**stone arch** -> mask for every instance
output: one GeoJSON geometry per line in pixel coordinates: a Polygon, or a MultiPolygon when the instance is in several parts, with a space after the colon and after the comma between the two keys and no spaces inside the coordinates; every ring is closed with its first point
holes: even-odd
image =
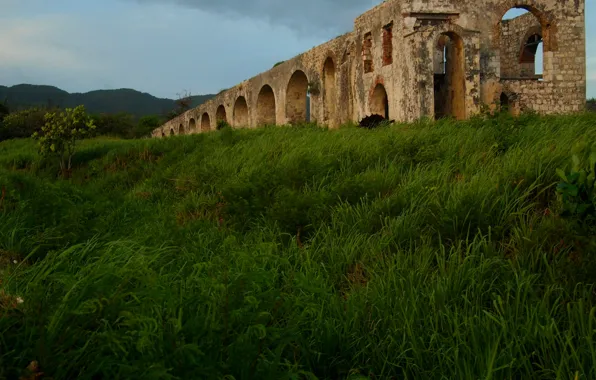
{"type": "MultiPolygon", "coordinates": [[[[558,50],[557,41],[557,28],[555,20],[551,12],[545,11],[543,6],[536,1],[522,0],[504,0],[499,9],[499,18],[495,24],[493,38],[494,48],[499,52],[497,56],[499,60],[499,77],[502,79],[510,77],[527,77],[541,79],[535,75],[542,71],[543,78],[552,79],[551,73],[546,74],[552,57],[542,54],[542,70],[536,67],[536,54],[541,44],[543,53],[558,50]],[[510,11],[516,9],[522,9],[533,15],[537,25],[525,30],[513,29],[508,32],[518,38],[517,45],[512,45],[508,41],[501,41],[504,27],[510,24],[504,24],[504,16],[510,11]],[[520,50],[516,50],[518,46],[520,50]]],[[[526,16],[522,14],[512,20],[526,16]]]]}
{"type": "Polygon", "coordinates": [[[178,129],[178,134],[183,135],[185,134],[185,129],[183,124],[181,123],[180,122],[178,129]]]}
{"type": "Polygon", "coordinates": [[[239,96],[236,100],[234,105],[233,114],[233,126],[237,128],[240,127],[249,127],[249,114],[248,105],[245,96],[239,96]]]}
{"type": "MultiPolygon", "coordinates": [[[[538,74],[537,59],[539,47],[544,46],[542,36],[542,29],[539,25],[531,28],[526,32],[521,41],[519,60],[520,68],[522,77],[530,76],[531,77],[538,74]]],[[[543,54],[541,60],[543,63],[543,54]]]]}
{"type": "Polygon", "coordinates": [[[337,118],[336,108],[337,100],[336,77],[336,67],[334,59],[329,55],[324,62],[323,67],[323,92],[324,114],[324,119],[333,124],[337,118]]]}
{"type": "Polygon", "coordinates": [[[176,135],[175,134],[175,132],[173,127],[171,127],[170,132],[170,136],[176,135]]]}
{"type": "Polygon", "coordinates": [[[519,95],[511,90],[508,86],[503,86],[497,93],[499,100],[501,110],[506,110],[510,113],[514,115],[519,114],[520,106],[521,108],[520,102],[519,95]]]}
{"type": "Polygon", "coordinates": [[[164,131],[162,129],[161,132],[161,137],[164,138],[166,137],[166,135],[164,131]]]}
{"type": "Polygon", "coordinates": [[[307,111],[308,99],[307,101],[308,93],[308,78],[303,70],[296,70],[291,76],[286,89],[286,105],[285,110],[288,123],[294,124],[308,121],[308,117],[309,115],[307,111]]]}
{"type": "Polygon", "coordinates": [[[227,115],[226,110],[224,105],[223,104],[219,106],[218,107],[216,111],[216,122],[223,121],[227,123],[227,115]]]}
{"type": "Polygon", "coordinates": [[[522,43],[520,47],[520,62],[526,62],[530,60],[533,62],[534,60],[536,51],[528,49],[525,43],[533,37],[538,35],[542,40],[542,28],[539,26],[535,26],[528,29],[523,37],[521,41],[522,43]]]}
{"type": "Polygon", "coordinates": [[[434,111],[436,119],[446,116],[452,116],[459,120],[466,118],[466,79],[465,56],[465,48],[463,38],[455,31],[445,31],[436,37],[436,45],[442,54],[435,54],[434,71],[434,111]],[[441,60],[438,63],[437,58],[441,60]]]}
{"type": "Polygon", "coordinates": [[[276,125],[276,101],[274,92],[271,86],[265,83],[262,87],[258,95],[257,100],[257,125],[276,125]]]}
{"type": "Polygon", "coordinates": [[[501,28],[500,23],[507,12],[514,8],[524,9],[533,14],[541,25],[541,34],[544,45],[544,52],[554,51],[558,51],[557,30],[557,24],[555,19],[551,12],[545,11],[542,5],[535,0],[502,0],[498,7],[496,14],[497,18],[493,28],[493,48],[500,49],[500,30],[501,28]]]}
{"type": "Polygon", "coordinates": [[[500,97],[500,103],[501,109],[508,109],[510,106],[510,101],[509,97],[505,92],[501,92],[500,97]]]}
{"type": "Polygon", "coordinates": [[[382,81],[378,81],[372,91],[369,102],[369,110],[371,114],[375,114],[380,115],[389,120],[389,101],[387,93],[382,81]]]}
{"type": "Polygon", "coordinates": [[[201,120],[201,131],[204,132],[209,131],[211,128],[210,121],[210,117],[208,113],[206,112],[205,111],[202,115],[201,120]]]}
{"type": "Polygon", "coordinates": [[[192,117],[189,121],[189,125],[188,132],[189,134],[195,132],[196,130],[196,120],[193,118],[192,117]]]}

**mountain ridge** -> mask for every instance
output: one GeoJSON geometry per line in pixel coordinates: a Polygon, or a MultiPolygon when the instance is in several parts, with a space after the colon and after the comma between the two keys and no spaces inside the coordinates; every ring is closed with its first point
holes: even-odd
{"type": "MultiPolygon", "coordinates": [[[[0,85],[0,102],[6,101],[9,107],[15,109],[49,105],[63,107],[72,107],[83,104],[89,113],[107,113],[112,114],[125,112],[138,117],[150,115],[164,115],[176,107],[176,100],[156,97],[148,93],[129,88],[125,88],[102,90],[93,90],[86,92],[76,92],[70,93],[55,86],[28,84],[23,83],[11,86],[0,85]]],[[[206,94],[191,96],[191,107],[195,107],[215,96],[215,94],[206,94]]]]}

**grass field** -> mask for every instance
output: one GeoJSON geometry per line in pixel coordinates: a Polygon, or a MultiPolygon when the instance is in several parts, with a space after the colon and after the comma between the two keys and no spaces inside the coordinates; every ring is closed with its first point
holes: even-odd
{"type": "Polygon", "coordinates": [[[559,217],[556,169],[568,166],[572,153],[585,157],[596,140],[596,113],[566,117],[502,116],[484,121],[421,123],[362,130],[351,126],[332,131],[311,126],[232,130],[155,140],[124,141],[103,138],[82,142],[71,179],[58,179],[58,164],[38,159],[34,140],[0,142],[0,378],[16,379],[33,359],[49,379],[71,379],[596,379],[596,265],[593,242],[576,220],[559,217]]]}

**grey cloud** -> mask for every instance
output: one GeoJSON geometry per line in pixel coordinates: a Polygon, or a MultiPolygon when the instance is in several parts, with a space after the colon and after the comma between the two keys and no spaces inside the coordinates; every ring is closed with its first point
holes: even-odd
{"type": "Polygon", "coordinates": [[[328,38],[330,34],[342,34],[352,29],[353,21],[355,17],[381,2],[381,0],[134,0],[140,3],[171,3],[216,14],[234,17],[246,17],[267,22],[273,25],[283,25],[302,35],[307,35],[328,38]]]}

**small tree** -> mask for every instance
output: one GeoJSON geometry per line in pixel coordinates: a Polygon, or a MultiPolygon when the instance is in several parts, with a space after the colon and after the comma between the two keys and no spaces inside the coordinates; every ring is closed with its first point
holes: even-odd
{"type": "Polygon", "coordinates": [[[83,105],[80,105],[74,108],[68,108],[62,111],[52,112],[48,112],[45,116],[45,123],[40,132],[34,133],[32,137],[39,141],[39,151],[42,156],[58,157],[60,168],[63,174],[70,172],[72,156],[75,154],[76,141],[81,139],[88,135],[95,127],[92,118],[87,114],[83,105]]]}

